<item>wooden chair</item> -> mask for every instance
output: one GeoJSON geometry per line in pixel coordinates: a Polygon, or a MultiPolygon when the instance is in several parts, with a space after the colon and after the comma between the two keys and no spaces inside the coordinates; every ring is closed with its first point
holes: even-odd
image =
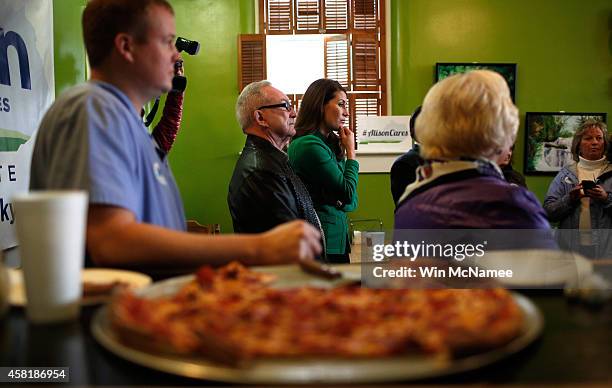
{"type": "Polygon", "coordinates": [[[221,232],[220,228],[220,224],[209,224],[203,225],[195,220],[187,220],[187,231],[192,233],[213,234],[220,234],[221,232]]]}

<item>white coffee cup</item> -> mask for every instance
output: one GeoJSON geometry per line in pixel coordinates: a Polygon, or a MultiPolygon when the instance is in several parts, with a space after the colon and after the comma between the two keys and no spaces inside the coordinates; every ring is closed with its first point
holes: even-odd
{"type": "Polygon", "coordinates": [[[354,232],[353,230],[353,237],[352,244],[355,245],[360,245],[362,240],[361,240],[362,238],[361,231],[359,231],[355,230],[354,232]]]}
{"type": "Polygon", "coordinates": [[[84,261],[85,234],[88,197],[86,191],[33,191],[29,193],[17,194],[12,198],[15,207],[17,234],[19,245],[27,298],[26,311],[29,320],[34,323],[51,323],[77,318],[79,313],[82,291],[81,274],[84,261]]]}

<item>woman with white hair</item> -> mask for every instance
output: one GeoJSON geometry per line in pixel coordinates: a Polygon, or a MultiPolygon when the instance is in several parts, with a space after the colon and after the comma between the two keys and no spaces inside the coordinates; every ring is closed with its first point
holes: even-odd
{"type": "Polygon", "coordinates": [[[421,113],[416,122],[416,135],[421,143],[421,154],[426,163],[417,170],[417,181],[407,187],[399,202],[395,215],[395,229],[462,228],[503,228],[550,229],[544,210],[534,195],[522,187],[509,184],[494,160],[513,145],[518,128],[518,110],[511,101],[509,90],[505,81],[498,73],[484,70],[477,70],[466,73],[454,75],[439,82],[430,89],[424,100],[421,113]]]}

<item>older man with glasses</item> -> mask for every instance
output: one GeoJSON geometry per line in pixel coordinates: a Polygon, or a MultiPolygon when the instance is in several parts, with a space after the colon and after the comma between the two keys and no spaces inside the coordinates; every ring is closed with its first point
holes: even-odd
{"type": "Polygon", "coordinates": [[[245,145],[235,167],[229,187],[228,204],[232,218],[235,232],[246,233],[257,233],[266,231],[287,221],[298,219],[304,219],[321,231],[321,226],[306,188],[289,163],[285,149],[295,132],[294,125],[296,113],[291,103],[285,94],[271,85],[269,81],[259,81],[247,85],[238,98],[236,105],[236,117],[243,131],[247,136],[245,145]]]}

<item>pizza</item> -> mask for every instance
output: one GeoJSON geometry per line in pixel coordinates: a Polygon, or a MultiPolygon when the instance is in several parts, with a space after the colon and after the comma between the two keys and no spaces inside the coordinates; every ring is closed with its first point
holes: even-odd
{"type": "Polygon", "coordinates": [[[490,348],[505,344],[520,333],[523,320],[522,312],[509,292],[503,289],[367,289],[354,284],[330,289],[308,286],[280,289],[272,287],[275,276],[250,270],[236,262],[218,269],[204,267],[174,295],[154,298],[141,297],[127,291],[116,297],[110,306],[110,321],[120,340],[139,347],[185,355],[201,355],[217,361],[238,363],[257,358],[282,357],[341,357],[345,358],[384,357],[412,353],[420,353],[446,357],[490,348]]]}

